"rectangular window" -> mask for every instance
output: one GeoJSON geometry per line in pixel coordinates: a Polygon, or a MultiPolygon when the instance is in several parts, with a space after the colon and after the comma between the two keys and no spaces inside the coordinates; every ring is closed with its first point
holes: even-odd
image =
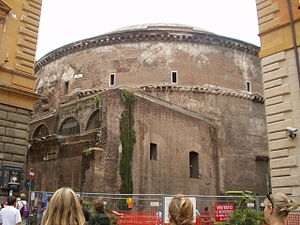
{"type": "Polygon", "coordinates": [[[151,143],[150,144],[150,160],[157,160],[157,144],[151,143]]]}
{"type": "Polygon", "coordinates": [[[251,92],[251,82],[250,81],[246,81],[246,90],[247,92],[251,92]]]}
{"type": "Polygon", "coordinates": [[[111,73],[109,79],[109,86],[114,86],[115,84],[115,73],[111,73]]]}
{"type": "Polygon", "coordinates": [[[68,94],[69,88],[69,81],[65,81],[64,84],[64,94],[68,94]]]}
{"type": "Polygon", "coordinates": [[[171,74],[171,81],[173,84],[177,84],[178,80],[178,72],[176,71],[172,71],[171,74]]]}

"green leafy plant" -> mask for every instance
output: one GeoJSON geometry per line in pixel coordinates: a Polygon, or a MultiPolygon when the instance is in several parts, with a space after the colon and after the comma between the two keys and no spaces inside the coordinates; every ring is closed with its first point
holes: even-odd
{"type": "Polygon", "coordinates": [[[98,108],[100,104],[100,99],[98,95],[94,97],[94,102],[96,107],[98,108]]]}
{"type": "Polygon", "coordinates": [[[132,179],[131,164],[133,152],[133,147],[136,141],[135,132],[133,128],[134,122],[133,110],[135,99],[134,95],[130,92],[125,90],[121,94],[121,100],[125,107],[125,109],[122,114],[121,119],[119,124],[120,128],[120,138],[122,145],[122,154],[120,162],[120,174],[122,183],[121,184],[120,193],[124,193],[129,194],[133,193],[133,186],[132,179]]]}
{"type": "Polygon", "coordinates": [[[243,208],[245,209],[236,209],[234,213],[235,214],[230,215],[230,221],[223,223],[226,225],[261,225],[265,223],[264,217],[263,216],[263,212],[258,212],[253,209],[247,208],[243,208]]]}
{"type": "Polygon", "coordinates": [[[56,118],[57,118],[61,115],[60,114],[58,110],[56,110],[53,112],[53,116],[56,118]]]}
{"type": "Polygon", "coordinates": [[[250,191],[228,191],[227,194],[238,194],[242,196],[243,197],[239,199],[236,207],[237,207],[233,214],[229,215],[230,219],[230,221],[222,223],[225,225],[260,225],[265,224],[264,215],[263,217],[263,212],[258,212],[254,209],[246,207],[246,202],[253,202],[256,200],[249,195],[253,193],[250,191]]]}
{"type": "Polygon", "coordinates": [[[101,148],[93,147],[86,149],[83,151],[82,152],[83,156],[87,157],[88,155],[92,154],[93,151],[105,151],[101,148]]]}
{"type": "Polygon", "coordinates": [[[76,114],[77,113],[82,110],[81,106],[77,106],[75,110],[76,114]]]}

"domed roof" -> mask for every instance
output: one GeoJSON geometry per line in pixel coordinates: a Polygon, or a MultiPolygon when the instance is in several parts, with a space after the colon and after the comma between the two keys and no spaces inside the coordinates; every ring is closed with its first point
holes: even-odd
{"type": "Polygon", "coordinates": [[[221,36],[203,29],[187,25],[171,23],[151,23],[149,24],[142,24],[125,27],[97,36],[81,40],[65,45],[50,52],[37,61],[35,71],[37,71],[43,66],[65,55],[83,50],[84,49],[119,43],[140,42],[141,40],[150,41],[163,41],[190,42],[204,44],[218,45],[240,50],[245,51],[251,54],[257,55],[259,48],[253,45],[237,39],[221,36]]]}
{"type": "Polygon", "coordinates": [[[121,33],[122,32],[130,31],[147,30],[171,30],[186,31],[190,31],[200,33],[215,34],[213,33],[200,28],[191,26],[190,25],[171,23],[151,23],[147,24],[138,24],[130,26],[123,27],[112,31],[105,34],[121,33]]]}

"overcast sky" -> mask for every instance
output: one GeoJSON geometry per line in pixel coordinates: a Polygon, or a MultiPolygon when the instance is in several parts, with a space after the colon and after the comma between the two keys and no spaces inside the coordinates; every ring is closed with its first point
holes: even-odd
{"type": "Polygon", "coordinates": [[[100,35],[123,27],[148,23],[174,23],[188,25],[204,29],[214,33],[248,42],[259,46],[257,14],[255,0],[160,0],[62,0],[43,0],[36,60],[40,58],[49,52],[66,44],[83,39],[100,35]]]}

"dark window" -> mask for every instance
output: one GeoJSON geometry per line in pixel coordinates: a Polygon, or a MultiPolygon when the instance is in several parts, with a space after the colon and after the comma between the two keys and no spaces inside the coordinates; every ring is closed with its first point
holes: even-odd
{"type": "Polygon", "coordinates": [[[33,137],[33,138],[37,138],[44,137],[48,135],[49,135],[48,129],[45,125],[41,125],[39,126],[38,126],[34,132],[33,137]]]}
{"type": "Polygon", "coordinates": [[[70,118],[66,119],[61,127],[60,131],[59,132],[60,135],[67,136],[76,134],[80,133],[80,130],[78,122],[73,118],[70,118]]]}
{"type": "Polygon", "coordinates": [[[64,84],[64,94],[67,94],[69,90],[69,81],[65,81],[64,84]]]}
{"type": "Polygon", "coordinates": [[[172,83],[177,83],[178,81],[177,82],[178,78],[178,74],[177,71],[172,71],[171,75],[172,75],[171,79],[172,83]]]}
{"type": "Polygon", "coordinates": [[[246,90],[247,92],[251,92],[251,82],[250,81],[246,81],[246,90]]]}
{"type": "Polygon", "coordinates": [[[110,79],[109,84],[110,86],[114,86],[115,84],[115,74],[113,73],[110,74],[110,79]]]}
{"type": "Polygon", "coordinates": [[[269,175],[269,158],[266,156],[257,156],[256,159],[256,165],[255,172],[256,176],[255,183],[256,190],[259,191],[263,192],[268,185],[269,184],[270,186],[269,175]]]}
{"type": "Polygon", "coordinates": [[[100,111],[99,109],[95,111],[90,117],[88,121],[86,130],[90,130],[92,129],[99,128],[101,126],[100,117],[100,111]]]}
{"type": "Polygon", "coordinates": [[[195,152],[190,152],[189,155],[189,160],[190,174],[190,178],[199,178],[199,154],[195,152]]]}
{"type": "Polygon", "coordinates": [[[150,160],[157,160],[157,144],[151,143],[150,144],[150,160]]]}

